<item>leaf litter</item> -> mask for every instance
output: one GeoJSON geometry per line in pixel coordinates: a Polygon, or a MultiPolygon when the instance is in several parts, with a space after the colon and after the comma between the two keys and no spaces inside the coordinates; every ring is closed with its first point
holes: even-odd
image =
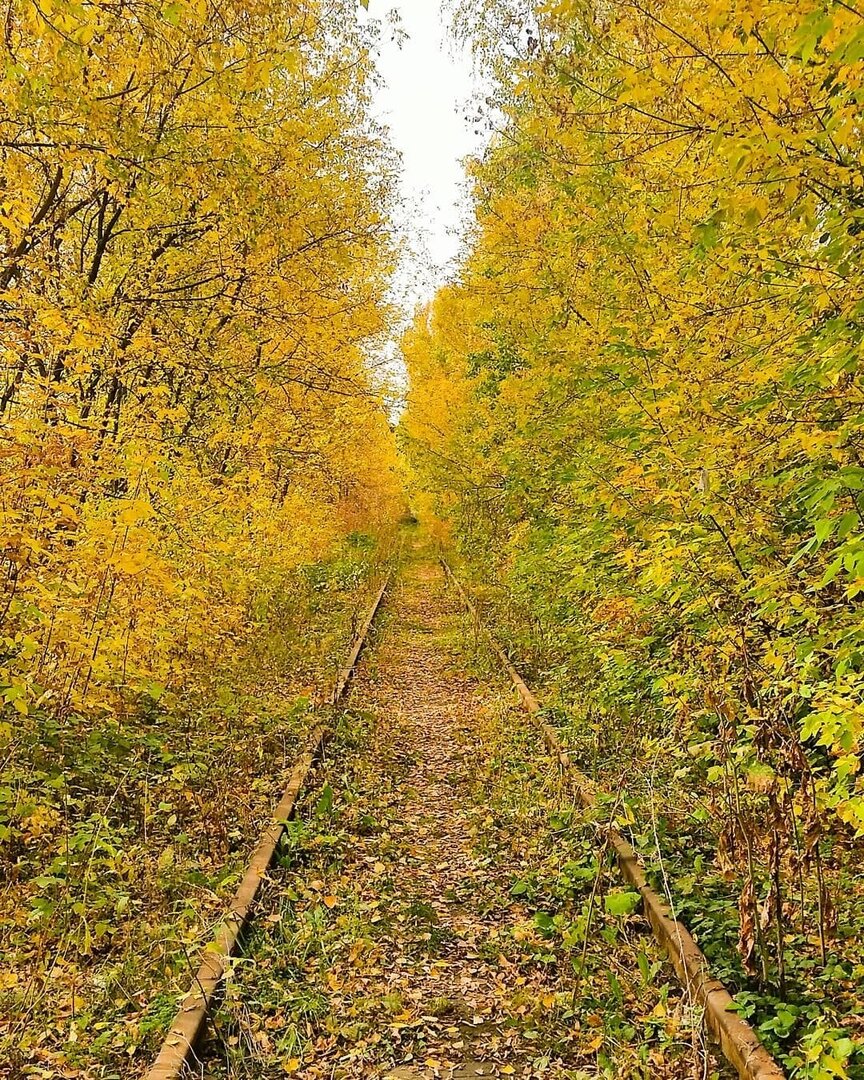
{"type": "Polygon", "coordinates": [[[594,1077],[710,1078],[726,1075],[705,1043],[700,1014],[684,996],[606,856],[602,823],[579,807],[507,690],[483,668],[466,620],[433,562],[414,560],[393,590],[377,647],[364,658],[346,712],[297,821],[292,822],[279,868],[273,875],[245,959],[236,962],[206,1050],[208,1076],[325,1078],[594,1077]]]}

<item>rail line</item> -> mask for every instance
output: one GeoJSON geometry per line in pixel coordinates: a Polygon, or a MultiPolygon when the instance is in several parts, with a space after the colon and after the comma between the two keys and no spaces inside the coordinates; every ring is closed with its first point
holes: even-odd
{"type": "MultiPolygon", "coordinates": [[[[783,1080],[785,1074],[763,1045],[753,1027],[731,1010],[735,1000],[722,982],[711,976],[707,959],[685,926],[676,919],[670,907],[649,884],[635,850],[618,831],[610,827],[608,831],[610,846],[614,849],[624,878],[641,895],[645,914],[656,938],[666,953],[679,979],[687,991],[703,1008],[707,1026],[727,1059],[743,1080],[783,1080]]],[[[445,559],[441,556],[440,561],[445,573],[456,589],[476,625],[485,635],[491,648],[508,673],[526,710],[538,728],[549,751],[564,773],[570,777],[580,801],[589,809],[597,805],[597,786],[573,764],[553,727],[543,719],[542,707],[502,647],[482,621],[476,605],[445,559]]]]}
{"type": "MultiPolygon", "coordinates": [[[[243,931],[250,921],[263,880],[271,864],[287,822],[294,815],[299,795],[326,741],[329,727],[322,721],[311,730],[305,750],[295,766],[270,823],[263,832],[240,885],[210,944],[202,952],[200,966],[145,1080],[178,1080],[189,1075],[191,1065],[203,1072],[203,1064],[195,1052],[231,957],[237,951],[243,931]]],[[[705,1026],[741,1080],[782,1080],[785,1074],[763,1045],[752,1027],[729,1009],[735,1003],[727,988],[709,973],[708,961],[685,926],[676,919],[670,907],[649,883],[635,850],[615,828],[608,828],[608,844],[615,851],[623,877],[642,897],[643,911],[655,937],[666,954],[689,999],[703,1010],[705,1026]]],[[[507,654],[483,622],[475,602],[444,558],[440,558],[442,570],[509,676],[524,707],[540,733],[547,750],[571,783],[580,802],[589,809],[597,805],[599,788],[573,764],[554,728],[543,717],[542,707],[507,654]]],[[[390,581],[389,573],[378,591],[335,682],[326,705],[335,709],[343,698],[390,581]]]]}
{"type": "MultiPolygon", "coordinates": [[[[328,725],[320,722],[312,729],[304,752],[293,769],[280,801],[273,813],[271,821],[260,837],[243,878],[211,942],[203,950],[199,967],[170,1027],[156,1059],[146,1075],[146,1080],[180,1080],[195,1055],[195,1048],[203,1032],[210,1009],[224,977],[228,961],[237,950],[242,933],[249,923],[264,877],[272,863],[287,822],[293,817],[302,788],[327,739],[328,725]]],[[[391,579],[389,572],[381,584],[362,626],[354,638],[346,662],[340,670],[327,704],[335,710],[344,696],[353,672],[391,579]]]]}

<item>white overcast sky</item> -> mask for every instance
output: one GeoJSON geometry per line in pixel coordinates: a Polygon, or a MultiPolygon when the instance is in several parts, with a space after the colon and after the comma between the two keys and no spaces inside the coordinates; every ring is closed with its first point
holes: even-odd
{"type": "Polygon", "coordinates": [[[449,21],[438,0],[369,0],[368,12],[360,18],[378,20],[382,26],[377,66],[382,80],[374,98],[377,117],[390,128],[391,141],[402,156],[402,194],[405,205],[408,247],[395,285],[409,311],[429,298],[446,277],[458,252],[467,209],[463,159],[482,150],[486,137],[470,105],[479,85],[474,76],[470,52],[455,44],[448,33],[449,21]],[[395,11],[402,33],[391,32],[389,13],[395,11]]]}

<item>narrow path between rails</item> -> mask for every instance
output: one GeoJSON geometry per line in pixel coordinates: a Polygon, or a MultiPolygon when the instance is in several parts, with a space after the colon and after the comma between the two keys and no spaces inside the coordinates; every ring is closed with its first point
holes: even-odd
{"type": "Polygon", "coordinates": [[[347,716],[304,812],[291,831],[292,845],[269,890],[246,962],[239,964],[210,1042],[208,1076],[319,1078],[517,1076],[709,1077],[719,1068],[703,1045],[699,1016],[683,998],[639,916],[625,914],[628,898],[614,871],[598,866],[603,834],[576,805],[503,682],[490,673],[471,674],[478,663],[469,626],[434,561],[418,559],[410,563],[391,594],[378,645],[367,654],[352,691],[347,716]]]}

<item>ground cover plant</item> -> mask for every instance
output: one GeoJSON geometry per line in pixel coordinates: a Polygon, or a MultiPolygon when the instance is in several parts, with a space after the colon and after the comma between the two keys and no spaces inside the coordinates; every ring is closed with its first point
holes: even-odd
{"type": "Polygon", "coordinates": [[[278,625],[251,637],[238,660],[213,672],[196,692],[164,690],[157,698],[136,699],[124,712],[57,716],[33,712],[5,762],[2,791],[8,796],[4,853],[2,1029],[0,1040],[6,1062],[18,1075],[134,1075],[155,1050],[192,975],[198,957],[242,875],[255,839],[268,818],[315,722],[383,566],[366,543],[296,575],[290,601],[275,609],[278,625]]]}
{"type": "Polygon", "coordinates": [[[473,630],[456,595],[446,595],[442,570],[426,561],[407,567],[364,662],[334,741],[283,847],[280,872],[274,873],[246,959],[236,965],[205,1054],[208,1075],[234,1077],[362,1078],[372,1074],[442,1078],[466,1059],[483,1061],[484,1075],[549,1078],[727,1076],[704,1041],[699,1012],[673,977],[637,908],[638,896],[623,887],[603,842],[607,813],[585,814],[545,753],[537,734],[496,671],[476,653],[473,630]]]}

